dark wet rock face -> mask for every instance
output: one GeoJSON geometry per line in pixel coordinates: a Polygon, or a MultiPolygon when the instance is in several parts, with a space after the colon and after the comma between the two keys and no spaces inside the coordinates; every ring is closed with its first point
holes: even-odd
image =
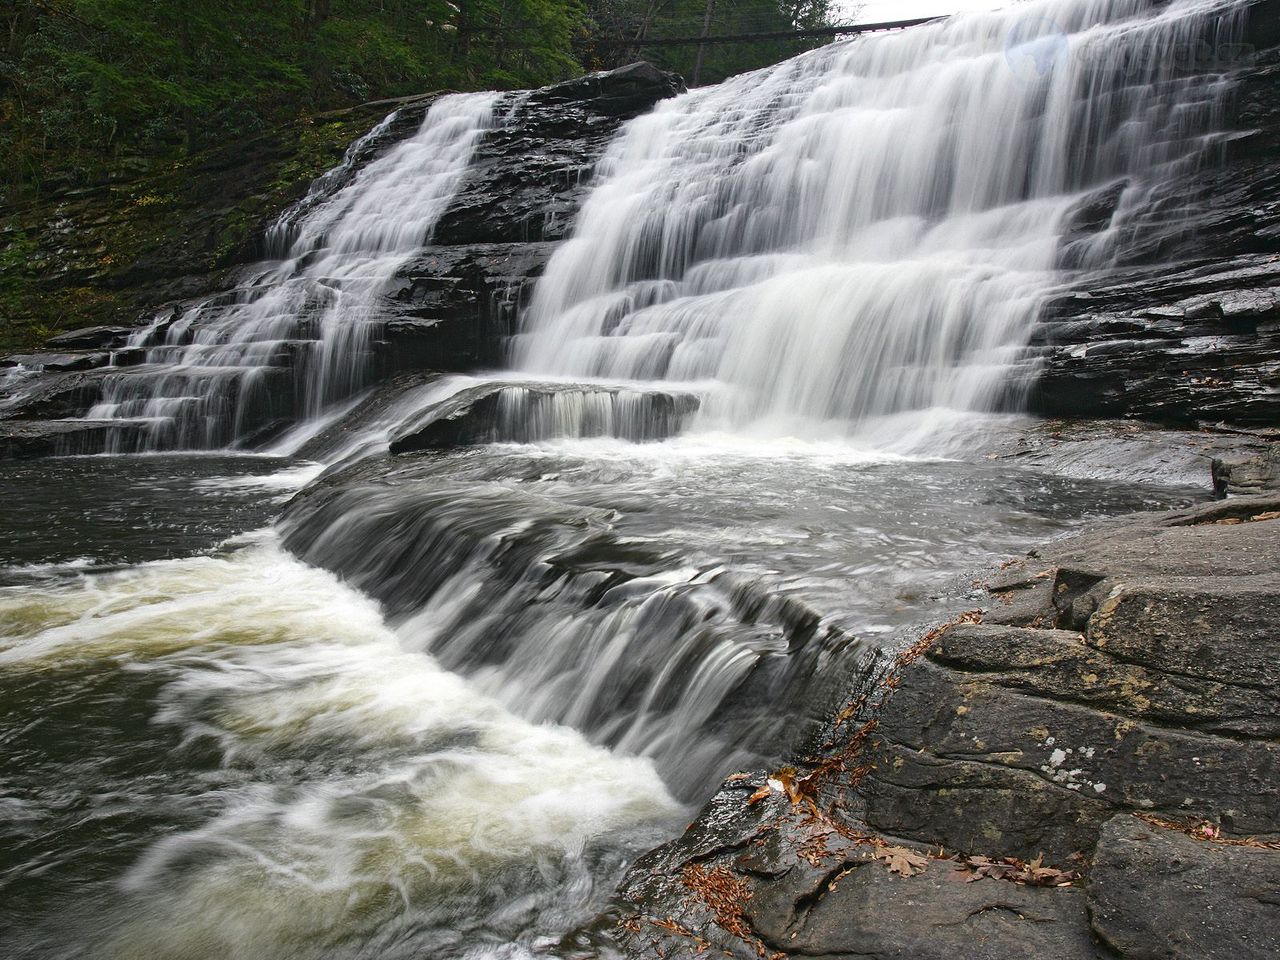
{"type": "MultiPolygon", "coordinates": [[[[1280,287],[1280,261],[1275,254],[1250,254],[1192,266],[1152,269],[1101,279],[1096,285],[1058,300],[1049,305],[1035,340],[1044,361],[1032,397],[1032,408],[1052,416],[1135,416],[1167,422],[1219,422],[1271,426],[1280,421],[1280,306],[1272,291],[1280,287]]],[[[1212,249],[1214,237],[1203,238],[1212,249]]]]}
{"type": "Polygon", "coordinates": [[[515,319],[559,241],[567,237],[598,160],[622,122],[649,111],[660,100],[681,91],[679,78],[642,63],[537,90],[501,106],[497,125],[477,147],[465,186],[433,230],[432,242],[400,270],[389,294],[392,317],[377,348],[387,369],[467,370],[500,364],[505,338],[513,332],[515,319]]]}
{"type": "Polygon", "coordinates": [[[591,75],[538,90],[514,101],[477,149],[472,161],[472,186],[454,201],[434,231],[434,242],[441,245],[524,243],[564,239],[569,231],[595,164],[623,121],[648,112],[658,101],[681,91],[680,79],[644,62],[613,71],[591,75]]]}
{"type": "Polygon", "coordinates": [[[386,309],[388,319],[373,347],[383,373],[410,370],[465,371],[500,365],[506,337],[513,331],[517,312],[527,297],[533,281],[542,273],[555,247],[551,242],[528,243],[507,242],[448,245],[434,242],[401,269],[387,294],[386,309]]]}
{"type": "Polygon", "coordinates": [[[1174,957],[1204,960],[1260,960],[1280,955],[1280,851],[1207,843],[1128,816],[1117,816],[1104,826],[1087,889],[1091,923],[1101,943],[1122,956],[1150,960],[1174,957]]]}
{"type": "MultiPolygon", "coordinates": [[[[1280,148],[1280,100],[1275,93],[1280,77],[1280,7],[1261,1],[1251,8],[1243,45],[1231,47],[1234,94],[1229,120],[1234,132],[1200,171],[1168,182],[1151,201],[1152,230],[1137,229],[1121,241],[1118,271],[1089,277],[1047,305],[1032,346],[1040,366],[1030,400],[1034,411],[1055,416],[1132,416],[1167,422],[1221,422],[1273,426],[1280,421],[1280,170],[1274,161],[1280,148]],[[1169,238],[1159,230],[1160,210],[1189,202],[1199,209],[1192,230],[1169,238]]],[[[1076,228],[1085,235],[1109,220],[1108,196],[1104,190],[1078,213],[1076,228]]]]}
{"type": "Polygon", "coordinates": [[[874,690],[853,697],[802,769],[729,781],[684,836],[637,863],[619,892],[613,936],[629,956],[695,956],[704,943],[739,956],[770,954],[832,957],[1061,956],[1141,958],[1262,957],[1276,955],[1280,882],[1280,500],[1274,494],[1124,521],[1033,554],[991,578],[988,607],[927,636],[890,666],[874,690]],[[1024,881],[975,877],[975,864],[997,863],[1024,881]],[[895,868],[894,852],[915,857],[915,867],[895,868]],[[1026,882],[1042,864],[1065,871],[1026,882]]]}

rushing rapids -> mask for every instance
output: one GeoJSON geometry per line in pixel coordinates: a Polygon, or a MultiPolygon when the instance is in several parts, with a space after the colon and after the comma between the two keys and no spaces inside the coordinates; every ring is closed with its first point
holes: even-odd
{"type": "MultiPolygon", "coordinates": [[[[1039,302],[1075,271],[1108,264],[1126,232],[1146,231],[1150,244],[1188,229],[1198,212],[1186,205],[1152,210],[1146,198],[1164,179],[1206,160],[1218,134],[1228,85],[1219,77],[1187,72],[1178,51],[1207,32],[1229,38],[1238,27],[1232,5],[1192,1],[1160,8],[1128,2],[1066,4],[973,18],[831,48],[661,104],[616,137],[571,238],[552,257],[514,345],[516,370],[484,381],[456,377],[399,398],[374,434],[395,453],[488,442],[684,437],[655,454],[635,454],[642,476],[674,450],[701,451],[710,463],[734,462],[753,493],[805,486],[805,479],[754,467],[725,434],[819,438],[855,434],[851,463],[873,470],[888,450],[910,454],[960,449],[976,435],[976,415],[1008,402],[1039,302]]],[[[844,570],[839,556],[808,558],[813,574],[775,570],[744,541],[731,558],[692,543],[670,552],[632,528],[633,500],[600,492],[606,479],[578,462],[504,453],[496,470],[478,454],[388,469],[385,483],[339,473],[288,513],[289,544],[308,560],[349,574],[451,668],[473,675],[529,717],[572,724],[611,745],[651,756],[681,796],[696,796],[722,771],[801,737],[808,712],[821,713],[829,674],[849,674],[852,642],[872,625],[820,588],[818,570],[844,570]]],[[[852,532],[835,540],[850,554],[869,550],[852,532]]],[[[728,499],[714,468],[696,473],[728,499]]],[[[662,527],[651,491],[644,522],[662,527]]]]}
{"type": "MultiPolygon", "coordinates": [[[[556,953],[560,937],[591,917],[630,856],[665,834],[732,768],[777,761],[814,731],[832,702],[907,628],[964,604],[972,569],[1100,514],[1195,496],[1023,471],[963,455],[1002,429],[1031,373],[1024,350],[1043,300],[1082,271],[1106,268],[1136,233],[1151,250],[1195,227],[1195,205],[1152,201],[1160,183],[1213,157],[1229,84],[1179,54],[1201,38],[1233,38],[1242,4],[1207,0],[1054,0],[843,43],[665,102],[614,137],[569,239],[556,249],[510,344],[511,370],[377,382],[368,349],[396,309],[387,297],[397,270],[427,242],[477,167],[475,153],[502,120],[506,94],[439,97],[414,135],[369,159],[391,116],[277,226],[275,254],[242,288],[157,322],[134,338],[147,363],[113,371],[89,418],[120,428],[115,451],[254,449],[296,459],[150,456],[107,459],[121,485],[103,509],[126,520],[145,515],[148,496],[172,521],[134,543],[110,530],[47,530],[49,544],[11,556],[0,590],[0,686],[14,711],[2,730],[24,771],[3,786],[6,893],[26,916],[2,931],[19,956],[184,957],[512,957],[556,953]],[[41,733],[45,710],[76,735],[41,733]],[[287,501],[279,528],[251,532],[287,501]]],[[[0,489],[19,504],[41,477],[68,515],[88,514],[98,473],[66,460],[0,471],[0,489]]]]}

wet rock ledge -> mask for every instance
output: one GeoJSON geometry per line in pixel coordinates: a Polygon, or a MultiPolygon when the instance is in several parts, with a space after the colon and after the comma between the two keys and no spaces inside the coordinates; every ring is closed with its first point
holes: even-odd
{"type": "Polygon", "coordinates": [[[990,580],[986,606],[928,633],[851,696],[807,761],[796,768],[731,776],[683,836],[639,860],[622,883],[611,914],[585,939],[597,950],[603,937],[632,957],[1001,958],[1168,958],[1246,960],[1280,954],[1280,494],[1271,494],[1114,522],[1091,534],[1051,545],[1000,571],[990,580]]]}

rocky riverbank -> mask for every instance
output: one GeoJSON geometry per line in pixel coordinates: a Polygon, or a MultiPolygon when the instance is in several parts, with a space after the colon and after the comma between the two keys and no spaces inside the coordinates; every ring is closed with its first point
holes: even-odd
{"type": "Polygon", "coordinates": [[[991,576],[984,605],[925,635],[852,696],[808,759],[792,768],[733,775],[682,837],[637,862],[618,893],[612,931],[624,954],[637,957],[698,955],[912,958],[1041,956],[1151,958],[1264,958],[1280,951],[1280,701],[1276,694],[1280,656],[1280,496],[1273,494],[1112,522],[1090,534],[1042,548],[991,576]]]}

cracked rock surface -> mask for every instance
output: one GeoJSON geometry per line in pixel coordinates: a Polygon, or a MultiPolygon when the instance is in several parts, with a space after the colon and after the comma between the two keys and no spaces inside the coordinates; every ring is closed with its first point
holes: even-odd
{"type": "Polygon", "coordinates": [[[987,957],[1258,958],[1280,954],[1280,520],[1280,496],[1274,494],[1119,520],[1081,537],[1044,547],[991,577],[986,608],[922,638],[838,714],[820,745],[797,769],[731,777],[685,835],[636,862],[600,928],[627,956],[693,957],[717,950],[736,956],[919,958],[987,957]]]}

